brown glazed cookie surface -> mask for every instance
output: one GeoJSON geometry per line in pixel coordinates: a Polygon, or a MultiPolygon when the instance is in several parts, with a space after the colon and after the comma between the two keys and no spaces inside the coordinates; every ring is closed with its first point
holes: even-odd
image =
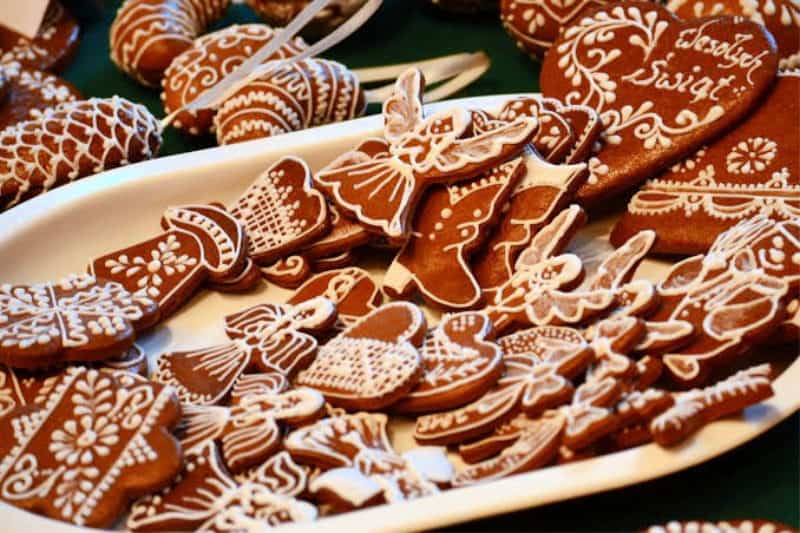
{"type": "Polygon", "coordinates": [[[577,201],[592,205],[620,193],[687,156],[709,140],[725,131],[749,112],[773,82],[777,69],[778,57],[773,42],[762,26],[740,18],[728,17],[682,21],[665,8],[646,2],[620,2],[593,11],[565,30],[545,59],[542,67],[541,84],[544,96],[557,98],[567,104],[584,104],[596,108],[603,121],[602,147],[590,161],[591,175],[578,192],[577,201]]]}
{"type": "Polygon", "coordinates": [[[153,325],[158,317],[158,310],[154,301],[147,296],[130,294],[121,284],[95,278],[89,275],[73,275],[58,282],[26,285],[0,284],[0,362],[19,368],[45,368],[61,362],[87,362],[105,359],[118,355],[132,345],[136,333],[153,325]]]}
{"type": "Polygon", "coordinates": [[[146,86],[156,87],[160,84],[163,74],[174,58],[192,46],[193,40],[205,31],[207,27],[221,18],[231,0],[126,0],[119,9],[111,26],[109,38],[112,61],[124,72],[146,86]]]}
{"type": "Polygon", "coordinates": [[[27,119],[34,119],[47,109],[53,108],[64,102],[70,102],[81,98],[81,93],[70,83],[52,74],[40,70],[25,68],[18,62],[0,63],[1,76],[5,81],[4,87],[0,91],[0,130],[27,119]]]}
{"type": "Polygon", "coordinates": [[[751,0],[747,1],[739,0],[670,0],[667,4],[668,8],[684,19],[698,18],[719,15],[729,15],[745,17],[757,23],[764,25],[775,39],[780,57],[780,67],[785,68],[800,68],[800,4],[795,0],[751,0]]]}
{"type": "Polygon", "coordinates": [[[570,2],[564,2],[557,0],[500,0],[501,21],[506,30],[515,41],[518,47],[533,57],[541,59],[559,36],[562,28],[567,27],[592,8],[608,4],[608,0],[574,0],[570,2]]]}
{"type": "Polygon", "coordinates": [[[317,58],[309,58],[281,66],[259,78],[250,82],[221,103],[214,119],[217,140],[220,145],[242,142],[345,120],[360,116],[366,111],[366,100],[358,78],[346,66],[334,61],[317,58]]]}
{"type": "Polygon", "coordinates": [[[394,302],[378,308],[349,326],[333,339],[321,347],[315,361],[297,376],[296,384],[317,388],[332,405],[354,410],[376,410],[395,402],[412,389],[419,381],[422,371],[422,361],[417,349],[422,343],[426,330],[426,322],[422,311],[414,305],[406,302],[394,302]]]}
{"type": "Polygon", "coordinates": [[[182,456],[180,446],[169,432],[177,423],[180,416],[179,404],[172,390],[128,373],[72,367],[61,373],[44,403],[20,407],[0,419],[3,434],[9,436],[0,442],[0,479],[5,487],[1,499],[6,502],[54,518],[89,527],[109,527],[124,512],[129,500],[168,485],[181,468],[182,456]]]}
{"type": "MultiPolygon", "coordinates": [[[[275,34],[274,29],[262,24],[231,25],[218,31],[197,38],[189,48],[174,58],[164,73],[161,98],[167,115],[193,101],[204,91],[212,87],[238,67],[243,62],[271,40],[275,34]]],[[[182,111],[174,119],[172,126],[194,135],[205,134],[212,130],[214,111],[209,109],[182,111]]],[[[284,45],[267,60],[286,58],[297,54],[307,46],[301,39],[296,39],[284,45]]]]}
{"type": "Polygon", "coordinates": [[[0,132],[0,209],[6,209],[32,197],[62,184],[96,173],[123,165],[152,158],[157,154],[161,144],[159,123],[145,107],[115,96],[107,99],[96,98],[62,104],[36,118],[21,122],[0,132]]]}
{"type": "Polygon", "coordinates": [[[763,214],[778,221],[800,216],[800,128],[800,71],[782,71],[762,104],[740,124],[723,136],[645,184],[632,198],[625,213],[615,226],[610,238],[613,244],[618,245],[636,231],[647,228],[655,230],[659,236],[652,252],[671,254],[693,254],[706,252],[719,234],[744,219],[763,214]]]}
{"type": "Polygon", "coordinates": [[[0,64],[17,61],[27,68],[55,71],[63,71],[71,61],[78,47],[80,30],[77,22],[64,8],[57,0],[51,0],[48,6],[36,37],[32,40],[0,25],[0,64]]]}

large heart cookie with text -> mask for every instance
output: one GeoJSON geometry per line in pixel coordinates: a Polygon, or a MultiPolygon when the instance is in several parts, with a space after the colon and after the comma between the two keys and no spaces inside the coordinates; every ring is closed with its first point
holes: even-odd
{"type": "Polygon", "coordinates": [[[683,162],[674,166],[656,179],[648,181],[632,198],[625,213],[612,231],[611,240],[616,246],[641,229],[653,229],[659,234],[653,250],[658,253],[689,254],[706,252],[719,234],[745,219],[762,214],[778,221],[800,216],[800,127],[800,71],[780,72],[777,81],[762,105],[741,124],[709,146],[705,146],[683,162]]]}
{"type": "Polygon", "coordinates": [[[695,151],[705,142],[731,127],[751,110],[771,84],[776,74],[778,59],[774,41],[761,25],[740,18],[720,17],[683,22],[662,6],[643,2],[623,2],[593,11],[565,30],[543,62],[540,86],[545,96],[558,98],[567,104],[584,104],[596,108],[604,123],[603,144],[590,163],[591,175],[578,192],[578,200],[585,204],[593,204],[624,191],[695,151]]]}

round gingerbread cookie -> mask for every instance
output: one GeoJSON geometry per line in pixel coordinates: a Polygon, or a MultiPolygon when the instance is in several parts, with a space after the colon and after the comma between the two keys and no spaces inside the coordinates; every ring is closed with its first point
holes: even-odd
{"type": "Polygon", "coordinates": [[[70,83],[52,74],[39,70],[24,68],[17,62],[0,64],[0,75],[6,80],[4,92],[4,96],[0,94],[0,130],[27,119],[37,118],[46,109],[52,108],[62,103],[76,100],[82,97],[79,91],[70,83]]]}
{"type": "MultiPolygon", "coordinates": [[[[161,98],[164,106],[165,114],[169,114],[191,102],[203,92],[216,84],[271,40],[276,33],[273,29],[263,24],[232,25],[224,29],[205,35],[195,40],[190,48],[174,58],[164,73],[161,98]]],[[[209,109],[182,111],[174,118],[173,126],[194,135],[204,134],[213,131],[213,123],[214,111],[209,109]]],[[[302,51],[306,46],[302,39],[298,38],[284,45],[268,59],[280,59],[293,56],[302,51]]]]}
{"type": "Polygon", "coordinates": [[[175,57],[192,46],[193,40],[205,31],[207,27],[221,18],[230,3],[230,0],[126,0],[119,9],[111,26],[109,38],[112,61],[124,72],[146,86],[157,87],[165,71],[175,57]]]}
{"type": "Polygon", "coordinates": [[[48,6],[36,37],[30,39],[0,25],[0,64],[16,61],[29,68],[45,70],[60,71],[64,70],[71,61],[77,49],[79,42],[79,27],[77,22],[64,8],[57,0],[51,0],[48,6]]]}

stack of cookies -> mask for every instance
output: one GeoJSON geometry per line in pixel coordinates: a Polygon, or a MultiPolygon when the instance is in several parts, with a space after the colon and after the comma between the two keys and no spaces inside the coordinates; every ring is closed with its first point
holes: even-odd
{"type": "MultiPolygon", "coordinates": [[[[675,264],[661,281],[636,277],[643,258],[659,249],[660,229],[637,229],[621,236],[617,250],[591,258],[572,242],[589,217],[577,201],[602,197],[730,125],[770,89],[778,62],[771,40],[754,24],[736,19],[710,19],[688,31],[652,4],[622,4],[617,19],[584,17],[578,29],[606,20],[602,52],[583,53],[557,44],[544,67],[564,71],[547,82],[567,94],[512,99],[498,110],[454,108],[428,115],[422,105],[425,80],[417,68],[403,72],[383,109],[383,134],[362,141],[316,172],[292,154],[277,160],[228,206],[216,203],[167,208],[153,236],[88,261],[88,273],[52,283],[0,286],[0,420],[10,438],[0,446],[0,500],[78,525],[106,527],[123,518],[129,530],[249,530],[417,498],[554,464],[588,458],[651,442],[669,448],[690,438],[704,425],[772,397],[775,370],[769,361],[753,364],[750,354],[769,343],[798,341],[797,296],[800,285],[800,220],[755,213],[732,222],[699,254],[675,264]],[[151,366],[134,340],[187,305],[198,291],[247,292],[264,281],[295,290],[285,302],[267,301],[219,318],[227,341],[154,355],[151,366]],[[713,76],[718,61],[706,49],[721,50],[731,82],[714,87],[681,79],[675,91],[690,100],[676,111],[682,134],[655,114],[679,104],[623,103],[623,83],[639,82],[656,72],[640,67],[618,79],[603,71],[619,57],[614,38],[649,51],[648,69],[663,69],[682,53],[706,59],[693,79],[713,76]],[[414,420],[415,448],[397,450],[386,427],[394,418],[414,420]],[[357,267],[360,252],[368,248],[393,257],[383,273],[357,267]],[[574,102],[584,85],[617,112],[574,102]],[[434,326],[415,300],[445,312],[434,326]],[[589,56],[592,70],[570,63],[589,56]],[[617,130],[610,128],[606,116],[618,117],[617,130]],[[674,51],[662,43],[676,38],[674,51]]],[[[583,45],[593,40],[567,31],[563,36],[583,45]]]]}

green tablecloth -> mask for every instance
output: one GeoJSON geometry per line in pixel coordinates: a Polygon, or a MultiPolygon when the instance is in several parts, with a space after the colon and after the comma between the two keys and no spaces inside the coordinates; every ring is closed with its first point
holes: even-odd
{"type": "MultiPolygon", "coordinates": [[[[768,518],[800,526],[800,438],[798,431],[800,416],[795,415],[760,438],[715,460],[681,473],[633,487],[457,526],[457,530],[505,530],[570,531],[631,530],[672,519],[697,519],[768,518]]],[[[463,51],[485,50],[492,59],[492,67],[484,77],[457,96],[536,91],[538,87],[538,66],[517,50],[494,17],[449,18],[436,15],[414,0],[387,0],[377,15],[364,27],[344,42],[324,55],[354,68],[412,61],[463,51]]],[[[64,75],[88,96],[107,96],[118,94],[145,104],[159,117],[163,114],[157,92],[146,89],[119,73],[108,57],[108,30],[114,11],[110,6],[102,16],[83,15],[83,39],[77,58],[64,75]]],[[[169,130],[162,154],[172,154],[213,145],[213,139],[191,139],[169,130]]],[[[255,20],[247,8],[236,5],[221,25],[255,20]]]]}

